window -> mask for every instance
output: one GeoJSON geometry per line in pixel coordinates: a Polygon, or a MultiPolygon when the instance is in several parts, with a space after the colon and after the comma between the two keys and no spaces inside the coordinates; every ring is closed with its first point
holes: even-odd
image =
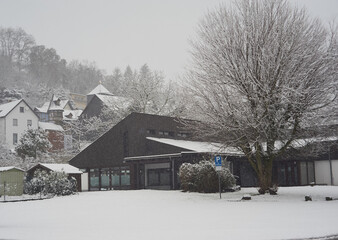
{"type": "Polygon", "coordinates": [[[27,120],[27,127],[31,127],[32,125],[32,120],[27,120]]]}
{"type": "Polygon", "coordinates": [[[18,142],[18,134],[17,133],[13,133],[13,145],[16,145],[18,142]]]}
{"type": "Polygon", "coordinates": [[[118,168],[113,168],[111,171],[111,179],[113,188],[115,186],[119,186],[120,184],[120,169],[118,168]]]}
{"type": "Polygon", "coordinates": [[[174,137],[174,132],[166,131],[161,131],[163,130],[159,131],[159,135],[165,136],[169,136],[174,137]]]}
{"type": "Polygon", "coordinates": [[[149,169],[148,172],[148,185],[151,186],[166,186],[170,185],[171,181],[171,173],[170,169],[165,168],[163,169],[149,169]]]}
{"type": "Polygon", "coordinates": [[[24,113],[24,107],[20,107],[20,113],[24,113]]]}
{"type": "Polygon", "coordinates": [[[188,137],[189,134],[185,132],[181,132],[177,133],[177,136],[180,137],[185,137],[183,138],[188,137]]]}
{"type": "Polygon", "coordinates": [[[146,133],[147,131],[147,134],[153,135],[157,134],[156,133],[154,129],[147,129],[146,133]]]}
{"type": "Polygon", "coordinates": [[[13,126],[18,126],[18,119],[13,119],[13,126]]]}
{"type": "Polygon", "coordinates": [[[121,184],[122,186],[129,185],[130,185],[130,171],[128,167],[125,167],[121,168],[121,184]]]}
{"type": "Polygon", "coordinates": [[[99,181],[100,173],[99,169],[90,169],[89,175],[90,181],[90,190],[99,190],[99,181]]]}
{"type": "Polygon", "coordinates": [[[101,190],[108,190],[110,186],[110,179],[109,174],[110,172],[108,168],[103,168],[105,169],[101,169],[101,190]]]}

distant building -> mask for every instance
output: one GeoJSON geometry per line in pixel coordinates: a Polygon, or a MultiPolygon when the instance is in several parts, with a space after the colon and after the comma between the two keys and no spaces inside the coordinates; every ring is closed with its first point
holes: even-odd
{"type": "Polygon", "coordinates": [[[39,122],[39,127],[44,130],[47,134],[47,137],[49,141],[52,145],[52,147],[49,151],[53,152],[54,151],[64,150],[64,130],[62,127],[62,126],[49,122],[39,122]]]}
{"type": "Polygon", "coordinates": [[[101,84],[100,84],[90,92],[87,96],[87,105],[85,109],[83,111],[80,117],[81,119],[90,118],[95,116],[99,116],[102,111],[103,108],[106,107],[113,110],[127,109],[131,103],[130,99],[124,97],[116,96],[111,93],[101,84]]]}
{"type": "Polygon", "coordinates": [[[62,124],[63,121],[66,121],[77,120],[80,115],[81,115],[82,111],[83,110],[74,109],[71,103],[68,99],[64,99],[53,95],[50,101],[49,101],[45,103],[40,107],[36,107],[34,110],[39,117],[40,121],[43,122],[52,122],[58,124],[62,124]]]}
{"type": "Polygon", "coordinates": [[[0,167],[0,196],[6,194],[4,195],[11,196],[19,196],[23,194],[24,177],[25,171],[19,168],[13,167],[15,166],[11,166],[9,167],[0,167]]]}
{"type": "Polygon", "coordinates": [[[18,144],[23,133],[29,128],[36,129],[38,128],[38,123],[39,119],[38,117],[31,108],[26,102],[26,101],[22,99],[0,105],[0,141],[6,144],[10,149],[14,149],[17,144],[18,144]]]}
{"type": "Polygon", "coordinates": [[[67,173],[70,178],[72,177],[76,180],[77,184],[77,190],[78,192],[82,191],[81,182],[81,178],[82,172],[77,168],[68,164],[57,164],[43,163],[39,163],[28,170],[27,173],[30,178],[33,176],[35,171],[38,170],[43,170],[47,172],[62,172],[67,173]]]}
{"type": "Polygon", "coordinates": [[[88,105],[92,98],[96,95],[100,95],[113,96],[113,94],[108,90],[100,83],[99,85],[94,88],[91,92],[87,94],[87,105],[88,105]]]}
{"type": "Polygon", "coordinates": [[[86,107],[87,101],[86,95],[79,94],[75,93],[70,93],[69,95],[71,102],[72,100],[72,105],[74,109],[78,110],[82,110],[86,107]]]}

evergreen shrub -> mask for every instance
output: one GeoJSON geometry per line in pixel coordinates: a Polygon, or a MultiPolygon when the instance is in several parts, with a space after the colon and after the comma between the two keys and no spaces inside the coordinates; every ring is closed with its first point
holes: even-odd
{"type": "Polygon", "coordinates": [[[221,184],[221,191],[227,190],[234,187],[236,183],[235,178],[228,168],[223,167],[221,171],[216,172],[214,164],[212,162],[204,160],[196,164],[184,163],[181,166],[179,170],[179,176],[181,184],[181,189],[184,191],[209,193],[218,192],[219,190],[218,174],[220,174],[221,184]]]}

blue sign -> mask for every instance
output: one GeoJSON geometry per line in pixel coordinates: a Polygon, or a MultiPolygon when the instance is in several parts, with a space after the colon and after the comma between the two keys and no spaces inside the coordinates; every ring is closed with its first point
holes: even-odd
{"type": "Polygon", "coordinates": [[[215,156],[215,166],[217,167],[218,166],[222,166],[222,160],[221,156],[215,156]]]}

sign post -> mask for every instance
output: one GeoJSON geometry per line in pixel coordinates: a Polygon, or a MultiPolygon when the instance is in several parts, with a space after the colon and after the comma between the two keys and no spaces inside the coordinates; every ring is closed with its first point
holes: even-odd
{"type": "Polygon", "coordinates": [[[221,185],[220,172],[222,169],[222,157],[220,156],[215,156],[215,162],[216,170],[218,173],[219,184],[219,188],[220,200],[221,198],[221,185]]]}

